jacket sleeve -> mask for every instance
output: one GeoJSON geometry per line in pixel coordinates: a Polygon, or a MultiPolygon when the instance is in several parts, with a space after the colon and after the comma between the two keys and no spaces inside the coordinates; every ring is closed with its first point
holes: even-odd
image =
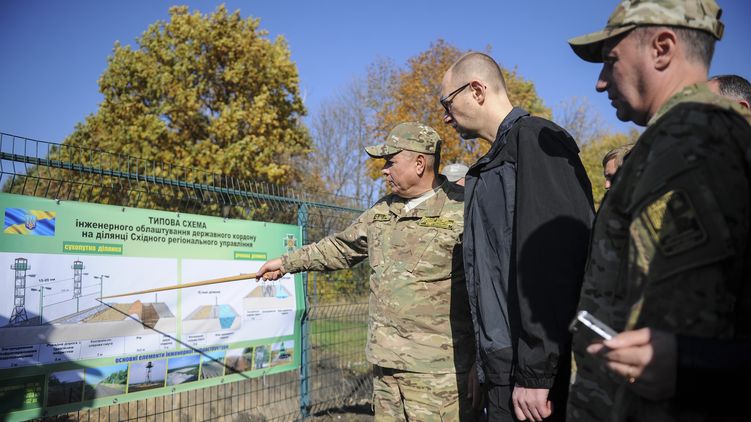
{"type": "Polygon", "coordinates": [[[318,242],[307,245],[297,250],[282,256],[282,267],[285,272],[295,273],[302,271],[328,271],[349,268],[359,263],[368,257],[368,240],[367,231],[368,217],[373,215],[369,209],[361,215],[355,222],[342,231],[323,239],[318,242]]]}
{"type": "MultiPolygon", "coordinates": [[[[464,267],[464,272],[468,296],[468,300],[473,329],[475,346],[475,367],[477,376],[480,383],[485,383],[486,379],[482,363],[482,359],[480,353],[481,348],[480,343],[479,319],[477,313],[477,290],[474,278],[473,247],[468,247],[466,241],[473,240],[473,235],[468,235],[466,230],[462,236],[462,259],[464,267]]],[[[464,206],[465,220],[468,212],[467,203],[465,202],[464,206]]],[[[468,228],[465,224],[465,230],[468,228]]]]}
{"type": "Polygon", "coordinates": [[[516,283],[509,288],[515,289],[518,302],[518,342],[516,346],[515,384],[528,388],[551,388],[558,377],[558,382],[567,384],[570,371],[570,335],[568,325],[576,310],[587,255],[590,230],[594,216],[591,185],[578,155],[578,148],[572,138],[561,128],[537,118],[528,118],[520,126],[518,140],[515,241],[516,283]]]}

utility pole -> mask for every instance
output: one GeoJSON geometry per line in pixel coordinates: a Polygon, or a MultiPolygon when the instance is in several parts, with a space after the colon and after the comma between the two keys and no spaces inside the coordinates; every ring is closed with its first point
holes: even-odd
{"type": "Polygon", "coordinates": [[[103,279],[106,278],[111,278],[109,277],[111,276],[102,274],[99,276],[94,276],[94,279],[99,279],[100,281],[100,294],[99,296],[100,298],[104,296],[103,293],[103,279]]]}

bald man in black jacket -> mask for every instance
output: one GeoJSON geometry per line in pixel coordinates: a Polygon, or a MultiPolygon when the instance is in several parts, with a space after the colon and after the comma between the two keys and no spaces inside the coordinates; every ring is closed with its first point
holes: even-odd
{"type": "Polygon", "coordinates": [[[479,138],[491,143],[490,151],[469,168],[465,183],[464,263],[478,350],[477,376],[486,388],[489,421],[531,420],[564,420],[570,369],[570,334],[567,328],[576,308],[587,254],[587,246],[594,213],[591,186],[579,157],[577,144],[566,131],[548,120],[531,116],[525,110],[511,105],[500,68],[493,59],[483,53],[468,53],[451,66],[443,78],[441,102],[445,110],[444,119],[465,139],[479,138]]]}

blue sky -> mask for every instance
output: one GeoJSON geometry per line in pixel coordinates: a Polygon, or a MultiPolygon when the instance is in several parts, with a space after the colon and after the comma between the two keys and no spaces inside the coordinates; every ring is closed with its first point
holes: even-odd
{"type": "Polygon", "coordinates": [[[170,370],[193,366],[197,367],[200,362],[200,355],[188,355],[190,356],[178,357],[169,359],[168,366],[170,370]]]}
{"type": "MultiPolygon", "coordinates": [[[[287,40],[300,74],[302,91],[310,114],[354,78],[363,76],[368,65],[379,58],[391,58],[398,64],[427,49],[430,43],[442,38],[461,49],[483,50],[490,44],[492,55],[507,68],[516,67],[522,76],[534,82],[546,105],[555,109],[562,101],[575,97],[586,97],[608,125],[617,130],[627,130],[631,125],[618,122],[605,95],[596,93],[593,88],[600,67],[579,60],[565,43],[568,38],[601,29],[618,1],[613,0],[465,1],[422,0],[394,1],[321,0],[317,1],[248,0],[225,2],[230,12],[239,9],[242,15],[261,18],[261,26],[273,36],[283,35],[287,40]]],[[[101,99],[97,83],[115,41],[130,45],[154,21],[168,19],[167,9],[174,4],[186,4],[192,9],[207,13],[214,11],[218,1],[192,1],[180,2],[149,0],[99,1],[5,0],[0,5],[0,131],[47,141],[61,142],[87,114],[95,112],[101,99]]],[[[751,78],[751,57],[749,53],[751,2],[747,0],[720,0],[726,27],[725,37],[718,45],[711,73],[736,73],[751,78]]]]}

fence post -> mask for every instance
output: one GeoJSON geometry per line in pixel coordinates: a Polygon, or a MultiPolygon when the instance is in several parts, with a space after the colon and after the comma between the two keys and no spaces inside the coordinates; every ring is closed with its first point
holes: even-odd
{"type": "MultiPolygon", "coordinates": [[[[300,412],[303,419],[309,416],[310,406],[309,383],[309,376],[308,367],[310,360],[309,354],[310,340],[310,329],[308,319],[309,304],[308,301],[308,287],[307,283],[308,277],[307,272],[303,272],[302,277],[303,293],[305,309],[303,311],[301,321],[301,348],[300,391],[300,412]]],[[[298,219],[297,223],[301,228],[301,247],[307,243],[308,207],[306,203],[301,203],[298,209],[298,219]]]]}

